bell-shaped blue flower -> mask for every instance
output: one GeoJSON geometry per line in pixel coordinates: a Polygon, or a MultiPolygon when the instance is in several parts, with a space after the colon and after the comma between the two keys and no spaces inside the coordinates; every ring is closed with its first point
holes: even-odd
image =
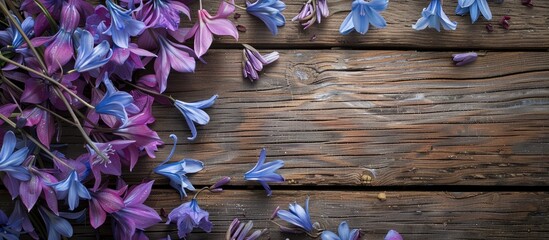
{"type": "Polygon", "coordinates": [[[22,181],[28,181],[30,178],[30,174],[27,169],[22,166],[21,165],[26,158],[29,150],[26,146],[14,152],[17,140],[13,132],[9,131],[5,133],[1,150],[0,151],[0,171],[5,172],[12,177],[18,179],[22,181]]]}
{"type": "Polygon", "coordinates": [[[289,210],[281,210],[277,211],[277,216],[283,220],[291,224],[297,230],[304,231],[310,234],[313,230],[313,225],[310,217],[309,210],[309,197],[307,197],[305,204],[305,209],[296,202],[289,204],[289,210]]]}
{"type": "Polygon", "coordinates": [[[388,4],[388,0],[373,0],[369,2],[362,0],[354,0],[352,4],[352,8],[349,14],[344,20],[340,27],[339,32],[344,35],[346,35],[355,30],[361,34],[365,34],[368,30],[370,24],[378,28],[386,28],[386,22],[384,18],[379,13],[387,9],[388,4]]]}
{"type": "Polygon", "coordinates": [[[423,9],[422,13],[422,17],[411,27],[416,30],[422,30],[428,27],[433,28],[440,32],[440,24],[446,30],[455,30],[457,26],[457,22],[451,21],[448,17],[444,12],[442,8],[442,0],[431,0],[431,1],[428,7],[423,9]]]}
{"type": "Polygon", "coordinates": [[[267,182],[284,182],[284,178],[279,174],[274,172],[284,166],[283,160],[276,160],[272,162],[265,163],[266,155],[266,149],[264,148],[260,151],[260,155],[257,164],[250,170],[244,174],[244,180],[255,180],[259,182],[265,189],[267,193],[267,196],[271,196],[272,192],[267,182]]]}
{"type": "Polygon", "coordinates": [[[479,13],[483,13],[482,14],[486,20],[491,20],[492,18],[492,14],[488,4],[486,0],[458,0],[458,4],[456,8],[455,13],[458,15],[465,15],[470,12],[470,15],[472,23],[474,23],[478,20],[479,16],[479,13]]]}
{"type": "Polygon", "coordinates": [[[196,190],[192,184],[188,179],[186,175],[188,173],[194,173],[198,172],[203,169],[204,165],[202,161],[191,159],[184,159],[180,161],[172,163],[167,163],[173,156],[176,148],[177,140],[176,135],[172,134],[169,136],[174,140],[174,144],[170,153],[166,160],[154,169],[154,173],[167,177],[170,181],[170,185],[174,188],[180,192],[181,198],[184,196],[187,196],[185,189],[192,191],[196,190]]]}
{"type": "Polygon", "coordinates": [[[330,231],[323,231],[321,235],[321,239],[324,240],[358,240],[360,237],[360,231],[357,229],[350,229],[349,226],[346,221],[342,221],[339,226],[338,231],[338,235],[330,231]]]}
{"type": "Polygon", "coordinates": [[[281,13],[286,7],[285,3],[279,0],[258,0],[251,4],[248,0],[246,3],[246,11],[250,14],[258,18],[264,22],[273,35],[276,35],[278,32],[278,27],[285,26],[285,16],[281,13]]]}
{"type": "Polygon", "coordinates": [[[124,126],[127,121],[128,117],[127,110],[133,112],[137,112],[139,111],[138,107],[133,104],[134,98],[128,93],[123,91],[119,91],[115,88],[110,79],[107,78],[107,73],[103,81],[107,89],[107,91],[100,102],[95,106],[95,110],[97,113],[104,114],[112,115],[116,117],[122,121],[122,126],[124,126]]]}
{"type": "Polygon", "coordinates": [[[68,204],[71,211],[78,207],[80,199],[91,199],[91,196],[87,189],[79,180],[78,173],[73,170],[66,179],[57,183],[47,184],[52,187],[55,191],[57,195],[58,200],[65,199],[68,204]]]}
{"type": "Polygon", "coordinates": [[[112,40],[118,47],[123,48],[128,48],[129,44],[129,40],[130,36],[136,36],[140,34],[145,28],[145,24],[141,21],[134,19],[132,15],[133,10],[129,10],[125,9],[109,0],[107,0],[106,5],[111,17],[111,24],[104,34],[112,36],[112,40]]]}
{"type": "Polygon", "coordinates": [[[46,226],[47,231],[49,240],[60,240],[61,236],[69,238],[73,235],[73,230],[72,225],[65,219],[76,219],[77,222],[82,222],[85,218],[85,210],[73,213],[71,212],[60,212],[59,216],[50,211],[44,207],[40,206],[39,208],[39,212],[46,226]]]}
{"type": "Polygon", "coordinates": [[[177,224],[178,234],[179,238],[184,238],[195,228],[200,228],[205,231],[209,233],[212,227],[212,224],[209,220],[209,213],[206,211],[201,209],[198,204],[196,199],[194,198],[189,202],[185,203],[174,209],[169,213],[168,218],[167,224],[174,222],[177,224]]]}
{"type": "Polygon", "coordinates": [[[107,63],[111,57],[113,52],[108,42],[105,39],[94,48],[94,39],[92,35],[89,31],[81,29],[75,30],[75,35],[78,39],[77,55],[75,63],[74,69],[79,72],[84,72],[92,70],[100,67],[107,63]]]}
{"type": "MultiPolygon", "coordinates": [[[[23,43],[24,39],[20,33],[15,27],[13,22],[9,21],[9,27],[4,31],[0,31],[0,43],[4,45],[11,45],[15,49],[19,48],[23,43]]],[[[30,38],[32,38],[34,34],[34,20],[32,17],[28,17],[21,23],[18,18],[12,15],[15,20],[17,25],[21,26],[24,33],[30,38]]]]}
{"type": "Polygon", "coordinates": [[[205,125],[209,122],[210,118],[206,112],[202,110],[209,107],[213,105],[218,96],[219,95],[215,95],[208,99],[192,103],[189,103],[178,100],[175,100],[174,104],[177,109],[182,113],[187,123],[192,135],[192,136],[187,138],[194,141],[197,135],[197,131],[194,122],[201,125],[205,125]]]}

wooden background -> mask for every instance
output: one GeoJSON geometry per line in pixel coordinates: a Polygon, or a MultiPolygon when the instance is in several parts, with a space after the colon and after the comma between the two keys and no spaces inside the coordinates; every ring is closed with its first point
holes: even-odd
{"type": "MultiPolygon", "coordinates": [[[[195,74],[171,73],[167,93],[184,101],[197,101],[219,93],[219,100],[208,111],[212,122],[198,129],[199,138],[193,143],[184,142],[179,145],[174,159],[191,158],[205,161],[205,169],[189,178],[198,187],[210,185],[221,176],[230,176],[233,180],[222,194],[201,194],[199,205],[209,212],[214,225],[213,232],[208,235],[196,230],[188,239],[223,239],[224,233],[234,217],[254,221],[256,228],[269,228],[267,239],[307,239],[304,235],[283,234],[268,220],[276,205],[286,210],[289,203],[295,201],[302,204],[309,195],[312,219],[335,232],[340,221],[347,220],[352,228],[361,228],[367,239],[382,239],[389,229],[396,229],[407,239],[546,239],[549,233],[549,162],[549,7],[549,1],[537,0],[532,8],[522,6],[519,0],[506,0],[502,5],[489,1],[494,18],[491,22],[481,19],[472,26],[469,16],[463,17],[453,15],[457,0],[445,0],[444,9],[452,20],[459,21],[457,30],[438,33],[434,30],[416,31],[411,28],[429,2],[424,0],[393,0],[383,14],[388,24],[386,29],[370,29],[366,35],[352,34],[343,37],[337,30],[350,8],[350,0],[329,0],[330,18],[304,32],[291,18],[300,10],[301,1],[287,1],[287,23],[274,38],[260,21],[238,10],[243,16],[234,22],[247,27],[238,42],[230,38],[218,38],[210,52],[204,58],[207,64],[199,64],[195,74]],[[282,184],[273,184],[273,197],[267,197],[260,185],[243,181],[243,173],[253,167],[262,147],[267,148],[267,160],[283,159],[286,165],[279,172],[288,180],[282,184]],[[277,50],[281,58],[262,72],[260,80],[254,83],[241,79],[241,43],[248,43],[266,53],[277,50]],[[478,61],[464,67],[455,67],[450,59],[453,53],[473,50],[479,53],[478,61]],[[511,16],[511,30],[504,30],[497,22],[504,15],[511,16]],[[485,23],[494,24],[494,32],[486,32],[485,23]],[[378,193],[386,193],[386,199],[378,199],[378,193]]],[[[156,159],[142,159],[132,173],[125,174],[128,183],[138,183],[144,178],[157,180],[148,205],[168,211],[189,199],[180,199],[178,193],[167,185],[168,181],[150,172],[165,158],[171,147],[165,147],[158,152],[156,159]]],[[[190,134],[182,116],[174,108],[155,106],[155,129],[168,144],[169,134],[175,133],[183,140],[190,134]]],[[[79,239],[109,236],[111,225],[107,224],[95,233],[88,224],[74,229],[79,239]]],[[[147,230],[150,239],[176,235],[175,226],[161,223],[147,230]]],[[[205,1],[206,7],[215,11],[218,1],[205,1]]]]}

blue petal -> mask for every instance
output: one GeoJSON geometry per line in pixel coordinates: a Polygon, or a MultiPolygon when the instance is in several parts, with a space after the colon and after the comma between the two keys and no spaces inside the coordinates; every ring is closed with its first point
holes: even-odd
{"type": "Polygon", "coordinates": [[[374,10],[379,12],[382,11],[386,10],[388,5],[388,0],[371,0],[373,1],[369,2],[366,3],[368,7],[373,9],[374,10]]]}
{"type": "Polygon", "coordinates": [[[280,210],[277,212],[277,216],[283,220],[291,224],[302,228],[306,230],[305,226],[303,225],[301,220],[295,215],[291,212],[286,210],[280,210]]]}
{"type": "Polygon", "coordinates": [[[13,152],[15,148],[16,142],[16,138],[13,132],[9,131],[5,133],[2,147],[0,151],[0,165],[6,164],[5,163],[5,161],[7,161],[9,157],[13,152]]]}
{"type": "Polygon", "coordinates": [[[338,229],[338,233],[341,239],[347,240],[349,239],[350,229],[346,221],[342,221],[339,226],[338,229]]]}
{"type": "Polygon", "coordinates": [[[345,35],[349,34],[354,28],[353,22],[352,20],[353,12],[349,13],[340,26],[339,30],[340,34],[345,35]]]}
{"type": "Polygon", "coordinates": [[[346,239],[342,239],[337,235],[334,233],[330,231],[323,231],[321,235],[321,239],[324,240],[348,240],[346,239]]]}
{"type": "Polygon", "coordinates": [[[269,185],[264,181],[259,181],[259,182],[264,188],[266,190],[267,196],[271,196],[272,195],[272,191],[269,185]]]}
{"type": "Polygon", "coordinates": [[[371,9],[367,9],[367,13],[369,17],[369,23],[378,28],[385,28],[387,24],[386,23],[385,19],[377,12],[371,9]]]}
{"type": "Polygon", "coordinates": [[[462,7],[463,8],[469,7],[477,0],[458,0],[458,5],[462,7]]]}
{"type": "Polygon", "coordinates": [[[472,20],[472,23],[474,23],[478,20],[479,16],[479,11],[477,2],[475,2],[469,7],[471,20],[472,20]]]}
{"type": "MultiPolygon", "coordinates": [[[[351,13],[353,14],[352,19],[355,30],[361,34],[365,34],[368,31],[369,27],[369,21],[366,10],[367,6],[359,5],[355,7],[354,5],[351,13]]],[[[356,1],[352,4],[355,5],[356,1]]]]}
{"type": "Polygon", "coordinates": [[[477,0],[478,6],[482,14],[486,20],[491,20],[492,18],[492,14],[488,4],[486,0],[477,0]]]}
{"type": "Polygon", "coordinates": [[[468,7],[464,8],[460,7],[459,3],[456,8],[455,13],[457,15],[462,15],[462,16],[467,14],[468,12],[469,14],[469,9],[468,7]]]}
{"type": "Polygon", "coordinates": [[[187,103],[185,103],[186,105],[201,109],[208,108],[212,106],[215,102],[215,101],[218,97],[217,93],[216,95],[214,95],[208,99],[195,102],[187,103]]]}

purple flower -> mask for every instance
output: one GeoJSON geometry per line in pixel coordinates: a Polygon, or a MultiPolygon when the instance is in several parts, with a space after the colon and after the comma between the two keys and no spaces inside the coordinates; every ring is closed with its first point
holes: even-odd
{"type": "Polygon", "coordinates": [[[285,10],[286,6],[285,3],[279,0],[257,0],[253,3],[247,1],[246,4],[247,5],[246,10],[248,13],[258,18],[264,22],[273,35],[277,35],[278,31],[277,27],[285,26],[285,16],[281,12],[285,10]]]}
{"type": "MultiPolygon", "coordinates": [[[[0,106],[0,114],[4,116],[9,118],[9,117],[13,111],[17,108],[17,105],[15,104],[8,103],[6,104],[2,104],[4,105],[0,106]]],[[[0,121],[0,127],[4,122],[1,118],[0,121]]]]}
{"type": "Polygon", "coordinates": [[[156,57],[158,56],[146,50],[139,48],[137,44],[133,43],[130,43],[128,48],[124,48],[114,47],[112,56],[107,64],[105,65],[104,70],[109,72],[120,77],[121,79],[131,81],[133,73],[137,69],[145,69],[145,64],[141,57],[156,57]]]}
{"type": "Polygon", "coordinates": [[[19,239],[19,235],[22,233],[20,231],[21,227],[21,219],[14,219],[10,216],[9,220],[5,213],[1,210],[0,211],[0,239],[12,240],[16,240],[19,239]]]}
{"type": "Polygon", "coordinates": [[[360,237],[360,231],[357,229],[352,229],[351,231],[346,221],[342,221],[339,226],[338,231],[338,235],[330,231],[323,231],[321,235],[321,239],[324,240],[358,240],[360,237]]]}
{"type": "Polygon", "coordinates": [[[265,55],[261,55],[256,49],[249,45],[243,44],[244,47],[243,52],[243,60],[242,64],[243,68],[243,76],[253,82],[259,79],[259,72],[263,69],[264,65],[267,65],[275,61],[279,58],[279,53],[276,51],[265,55]]]}
{"type": "Polygon", "coordinates": [[[78,39],[77,55],[75,64],[74,69],[79,72],[84,72],[92,70],[98,68],[102,66],[108,62],[112,55],[112,51],[108,42],[104,40],[94,48],[94,40],[92,34],[86,30],[78,29],[75,33],[78,39]]]}
{"type": "Polygon", "coordinates": [[[62,213],[64,212],[59,213],[59,216],[42,207],[39,207],[39,212],[46,225],[48,236],[47,240],[57,240],[61,239],[61,236],[66,237],[71,237],[73,234],[73,229],[71,225],[65,218],[74,219],[81,219],[85,214],[84,210],[79,212],[73,213],[62,213]]]}
{"type": "Polygon", "coordinates": [[[95,192],[90,192],[91,198],[89,202],[89,209],[90,223],[92,227],[96,229],[104,223],[106,219],[107,213],[111,214],[120,210],[124,207],[124,200],[120,197],[126,189],[125,187],[121,190],[115,190],[104,187],[95,192]]]}
{"type": "MultiPolygon", "coordinates": [[[[12,48],[17,49],[22,45],[24,40],[22,36],[10,20],[9,27],[4,31],[0,31],[0,43],[3,45],[11,45],[12,48]]],[[[34,34],[34,20],[32,17],[28,17],[21,23],[18,18],[14,16],[16,23],[20,26],[27,37],[32,38],[34,34]]]]}
{"type": "Polygon", "coordinates": [[[385,237],[384,240],[403,240],[403,238],[398,232],[394,230],[390,230],[385,237]]]}
{"type": "Polygon", "coordinates": [[[457,22],[450,20],[444,12],[442,8],[442,0],[432,0],[426,9],[425,7],[422,12],[422,17],[411,27],[416,30],[422,30],[428,27],[433,28],[440,32],[440,24],[446,30],[455,30],[457,26],[457,22]]]}
{"type": "Polygon", "coordinates": [[[155,210],[143,204],[151,192],[151,189],[154,181],[150,181],[138,185],[128,190],[124,198],[124,208],[112,213],[113,219],[114,217],[113,231],[115,239],[130,239],[136,232],[136,230],[143,230],[161,221],[161,218],[155,210]]]}
{"type": "Polygon", "coordinates": [[[178,190],[182,198],[187,195],[185,191],[185,188],[195,192],[195,188],[185,175],[188,173],[194,173],[198,172],[203,169],[204,163],[198,160],[190,159],[184,159],[178,162],[166,164],[172,157],[176,149],[177,139],[176,135],[172,134],[169,136],[174,140],[174,144],[170,153],[166,160],[154,169],[154,172],[167,178],[170,180],[170,184],[174,189],[178,190]]]}
{"type": "Polygon", "coordinates": [[[23,204],[27,207],[28,211],[30,211],[38,200],[39,196],[42,196],[46,201],[50,209],[56,214],[58,214],[58,204],[56,195],[54,189],[47,184],[50,183],[56,183],[57,179],[52,175],[46,172],[48,170],[40,169],[31,165],[29,168],[30,176],[31,176],[29,181],[24,181],[20,183],[19,188],[20,197],[23,204]]]}
{"type": "Polygon", "coordinates": [[[123,127],[126,123],[128,118],[127,109],[131,112],[135,112],[139,110],[133,103],[134,99],[129,93],[123,91],[119,91],[115,88],[110,79],[107,78],[106,73],[103,82],[107,89],[107,91],[102,100],[95,106],[95,110],[97,113],[104,114],[112,115],[116,117],[121,120],[123,127]]]}
{"type": "Polygon", "coordinates": [[[5,172],[11,177],[23,181],[27,181],[30,179],[30,175],[27,169],[21,166],[23,162],[26,158],[29,151],[27,147],[24,147],[16,151],[15,150],[17,140],[14,133],[11,131],[9,131],[4,134],[2,145],[0,152],[0,172],[5,172]]]}
{"type": "Polygon", "coordinates": [[[204,111],[202,109],[208,108],[213,105],[218,96],[219,95],[213,95],[212,97],[206,100],[190,103],[184,102],[177,99],[174,104],[177,109],[182,113],[187,123],[187,124],[191,131],[192,136],[187,138],[194,141],[197,135],[197,131],[195,126],[195,122],[200,125],[205,125],[209,122],[210,118],[208,114],[204,111]]]}
{"type": "Polygon", "coordinates": [[[486,0],[458,0],[458,4],[456,8],[455,13],[458,15],[462,15],[462,16],[468,13],[470,13],[472,23],[476,22],[479,16],[479,11],[483,15],[486,20],[491,20],[492,18],[492,14],[490,10],[489,6],[486,0]]]}
{"type": "MultiPolygon", "coordinates": [[[[8,220],[8,226],[12,224],[13,229],[21,233],[21,229],[25,233],[29,234],[33,239],[39,239],[39,238],[36,232],[28,214],[28,212],[23,205],[20,200],[15,200],[13,212],[11,214],[8,220]]],[[[0,230],[0,232],[5,232],[1,230],[0,230]]]]}
{"type": "Polygon", "coordinates": [[[327,0],[308,0],[303,6],[298,14],[291,20],[294,21],[298,20],[300,22],[304,29],[306,29],[313,25],[315,21],[321,23],[322,17],[329,17],[329,11],[327,3],[327,0]]]}
{"type": "Polygon", "coordinates": [[[263,148],[260,153],[259,159],[256,165],[250,170],[244,174],[244,180],[254,180],[258,181],[265,189],[267,193],[267,196],[271,196],[272,192],[267,182],[284,182],[284,178],[279,174],[275,173],[275,171],[282,167],[285,163],[281,160],[277,160],[265,164],[266,154],[266,150],[267,149],[263,148]]]}
{"type": "Polygon", "coordinates": [[[180,2],[176,0],[149,0],[144,2],[142,10],[138,12],[138,18],[145,23],[148,28],[164,28],[172,31],[176,31],[179,27],[180,23],[180,14],[183,13],[190,18],[189,8],[185,4],[180,2]]]}
{"type": "Polygon", "coordinates": [[[74,54],[72,39],[72,31],[68,31],[62,28],[60,28],[58,32],[54,36],[50,37],[34,37],[31,41],[36,47],[47,44],[44,54],[45,63],[47,64],[48,75],[51,75],[60,69],[71,60],[74,54]]]}
{"type": "Polygon", "coordinates": [[[291,224],[293,228],[297,230],[302,231],[309,233],[313,232],[313,225],[310,218],[309,211],[309,197],[307,197],[305,204],[305,209],[295,202],[294,203],[290,203],[289,207],[289,211],[285,210],[279,210],[276,215],[283,220],[291,224]]]}
{"type": "Polygon", "coordinates": [[[473,52],[467,52],[469,53],[452,54],[453,60],[456,65],[457,66],[461,66],[474,62],[477,58],[478,57],[477,53],[473,52]]]}
{"type": "Polygon", "coordinates": [[[254,231],[253,233],[248,236],[247,236],[250,231],[253,227],[253,223],[251,220],[244,224],[241,223],[238,218],[235,218],[230,225],[226,233],[225,238],[227,240],[253,240],[257,239],[267,231],[267,229],[259,230],[254,231]]]}
{"type": "Polygon", "coordinates": [[[204,9],[198,10],[198,21],[187,33],[183,39],[189,39],[194,36],[194,47],[197,57],[200,57],[206,53],[213,41],[213,35],[231,36],[237,40],[238,40],[238,32],[234,24],[226,18],[233,13],[235,9],[233,0],[229,3],[224,1],[221,1],[216,15],[212,16],[204,9]]]}
{"type": "Polygon", "coordinates": [[[185,203],[174,209],[169,213],[168,218],[167,224],[172,222],[176,222],[178,230],[178,234],[179,238],[184,238],[195,228],[200,228],[205,231],[209,233],[212,227],[212,223],[208,220],[209,214],[208,212],[201,209],[198,205],[197,200],[193,198],[190,202],[185,203]]]}
{"type": "Polygon", "coordinates": [[[101,183],[102,173],[110,175],[119,176],[121,175],[121,164],[120,157],[118,152],[126,148],[135,142],[134,140],[115,140],[104,143],[93,143],[103,154],[108,159],[105,159],[99,155],[88,145],[86,145],[90,154],[89,155],[89,162],[95,181],[93,188],[95,190],[97,190],[101,183]]]}
{"type": "Polygon", "coordinates": [[[154,63],[155,74],[158,82],[160,94],[166,90],[168,76],[170,72],[170,67],[179,72],[194,72],[195,66],[194,51],[190,48],[186,46],[173,42],[169,40],[165,37],[159,34],[157,34],[159,45],[158,56],[154,63]]]}
{"type": "Polygon", "coordinates": [[[354,30],[361,34],[367,33],[370,24],[378,28],[386,28],[386,21],[379,13],[387,9],[388,4],[388,0],[373,0],[369,2],[362,0],[354,0],[352,4],[352,8],[350,13],[344,20],[339,29],[339,32],[344,35],[348,34],[354,30]]]}
{"type": "Polygon", "coordinates": [[[67,2],[63,2],[63,5],[61,13],[61,18],[60,22],[61,24],[61,28],[62,28],[69,31],[73,31],[77,28],[80,21],[80,14],[77,8],[77,6],[78,2],[74,0],[70,0],[67,2]]]}
{"type": "Polygon", "coordinates": [[[77,172],[73,170],[66,179],[57,183],[47,184],[52,187],[55,191],[59,200],[64,199],[68,202],[69,208],[71,211],[78,207],[80,199],[90,199],[91,197],[88,191],[84,185],[80,181],[77,172]]]}
{"type": "Polygon", "coordinates": [[[113,42],[119,47],[123,48],[127,48],[129,44],[129,40],[130,36],[136,36],[142,32],[145,28],[145,24],[138,20],[132,18],[132,14],[133,10],[127,10],[109,0],[107,0],[106,5],[108,9],[111,16],[111,24],[104,34],[112,36],[113,42]]]}

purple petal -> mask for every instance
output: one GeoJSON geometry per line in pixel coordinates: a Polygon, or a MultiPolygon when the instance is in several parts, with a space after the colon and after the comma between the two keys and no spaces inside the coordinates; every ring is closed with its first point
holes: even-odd
{"type": "Polygon", "coordinates": [[[151,191],[152,186],[154,182],[154,180],[153,180],[146,183],[140,184],[134,187],[126,196],[124,200],[124,203],[128,206],[136,205],[138,204],[142,204],[148,197],[151,191]]]}
{"type": "Polygon", "coordinates": [[[403,238],[398,232],[394,230],[390,230],[385,237],[384,240],[403,240],[403,238]]]}

